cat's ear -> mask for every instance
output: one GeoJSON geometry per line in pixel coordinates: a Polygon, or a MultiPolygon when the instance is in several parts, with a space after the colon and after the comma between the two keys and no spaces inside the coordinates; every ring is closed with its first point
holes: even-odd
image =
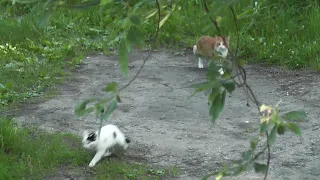
{"type": "Polygon", "coordinates": [[[84,130],[83,133],[83,138],[87,138],[88,134],[89,134],[88,130],[84,130]]]}
{"type": "Polygon", "coordinates": [[[230,40],[230,36],[228,36],[224,39],[227,41],[228,44],[230,40]]]}
{"type": "Polygon", "coordinates": [[[229,46],[230,36],[227,36],[225,39],[227,46],[229,46]]]}

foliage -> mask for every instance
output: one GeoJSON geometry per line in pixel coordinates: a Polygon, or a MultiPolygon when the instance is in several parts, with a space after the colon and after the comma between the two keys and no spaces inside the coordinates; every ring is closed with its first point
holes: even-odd
{"type": "MultiPolygon", "coordinates": [[[[245,89],[249,99],[253,100],[260,112],[260,128],[259,135],[266,137],[267,141],[262,150],[256,153],[260,137],[258,136],[250,140],[250,149],[242,154],[242,160],[233,167],[227,167],[221,171],[212,173],[204,177],[216,176],[216,180],[226,176],[238,175],[253,166],[256,172],[264,173],[266,179],[270,163],[270,148],[276,141],[277,135],[282,135],[288,130],[297,135],[302,135],[298,124],[286,120],[299,121],[305,119],[305,113],[301,111],[290,112],[280,117],[278,111],[278,105],[272,107],[260,104],[246,80],[246,73],[242,66],[242,60],[255,60],[287,66],[291,68],[297,68],[305,66],[311,66],[315,69],[320,69],[320,62],[318,56],[319,27],[316,22],[319,21],[319,4],[314,1],[307,1],[303,3],[294,3],[282,4],[272,1],[245,1],[235,0],[210,2],[197,0],[189,1],[180,0],[163,2],[160,6],[158,0],[152,1],[145,0],[139,1],[119,1],[103,0],[81,2],[77,1],[71,4],[67,1],[57,1],[39,2],[36,7],[46,8],[48,11],[41,11],[43,19],[38,22],[39,32],[44,33],[49,27],[54,28],[61,26],[61,19],[55,21],[48,19],[52,16],[51,12],[61,13],[60,9],[65,7],[78,8],[99,5],[99,16],[91,15],[96,19],[87,23],[89,27],[86,36],[95,35],[113,39],[108,45],[118,48],[120,69],[123,75],[127,78],[128,70],[128,54],[133,46],[140,47],[153,36],[154,45],[159,33],[159,42],[167,45],[192,46],[196,38],[204,34],[230,36],[235,38],[231,40],[230,55],[229,60],[224,60],[221,66],[214,63],[209,66],[207,74],[207,82],[192,86],[196,88],[195,93],[209,90],[208,102],[210,110],[210,116],[213,121],[217,119],[223,110],[227,93],[232,93],[236,87],[245,89]],[[267,150],[268,156],[266,165],[255,161],[267,150]],[[218,72],[221,67],[225,69],[223,76],[218,72]],[[310,36],[303,36],[308,29],[310,36]],[[241,79],[240,83],[236,81],[236,77],[241,79]],[[50,26],[50,23],[56,23],[56,26],[50,26]],[[114,23],[112,27],[107,27],[110,23],[114,23]],[[155,36],[153,33],[157,25],[155,36]],[[49,25],[45,26],[48,21],[49,25]]],[[[100,121],[108,119],[120,100],[120,91],[131,83],[139,73],[124,87],[119,88],[116,82],[109,83],[104,90],[110,95],[104,99],[88,99],[77,106],[75,113],[79,116],[87,115],[88,113],[95,112],[100,121]]],[[[65,34],[60,32],[61,28],[51,32],[65,34]]],[[[3,89],[7,88],[7,83],[2,84],[3,89]]],[[[70,23],[70,28],[75,28],[75,24],[70,23]]],[[[83,18],[79,18],[80,21],[87,21],[83,18]]],[[[16,0],[21,3],[26,1],[16,0]]]]}
{"type": "MultiPolygon", "coordinates": [[[[53,133],[48,133],[42,132],[33,128],[19,128],[12,120],[0,118],[0,179],[24,179],[28,177],[28,179],[42,179],[47,176],[49,176],[57,171],[61,171],[62,168],[69,171],[70,165],[77,167],[84,167],[90,162],[92,155],[81,148],[79,143],[77,143],[82,141],[77,136],[69,134],[53,133]]],[[[110,158],[109,163],[99,163],[94,171],[94,176],[90,173],[80,172],[79,176],[96,179],[147,179],[146,176],[152,177],[154,179],[173,175],[177,177],[178,173],[175,168],[163,169],[154,169],[142,163],[130,162],[123,160],[119,161],[119,159],[110,158]],[[161,172],[156,174],[155,172],[161,172]]]]}

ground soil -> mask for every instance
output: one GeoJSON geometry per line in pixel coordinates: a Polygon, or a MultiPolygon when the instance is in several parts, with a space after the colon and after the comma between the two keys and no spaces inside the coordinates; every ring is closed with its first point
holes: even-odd
{"type": "MultiPolygon", "coordinates": [[[[205,80],[206,69],[198,69],[196,57],[189,53],[185,55],[171,53],[167,51],[159,51],[152,54],[138,78],[120,94],[122,101],[108,122],[118,125],[123,132],[132,139],[132,143],[125,155],[132,158],[142,159],[153,165],[162,166],[175,166],[181,169],[180,175],[177,179],[191,180],[198,179],[208,171],[217,170],[222,167],[224,162],[228,163],[240,157],[240,152],[247,150],[249,146],[248,138],[256,133],[259,122],[257,109],[252,102],[250,107],[246,106],[246,97],[243,90],[237,89],[227,99],[225,109],[214,125],[210,120],[207,101],[207,97],[202,91],[189,100],[187,98],[194,91],[189,85],[205,80]]],[[[272,148],[270,170],[268,179],[318,180],[320,176],[320,121],[320,73],[305,71],[288,71],[256,64],[246,66],[248,81],[260,101],[269,105],[273,105],[282,100],[280,107],[281,112],[287,112],[291,110],[305,110],[308,114],[308,119],[300,124],[303,133],[302,137],[298,137],[289,132],[277,138],[277,142],[272,148]]],[[[129,78],[125,79],[121,74],[116,56],[107,57],[102,55],[88,56],[81,67],[75,70],[65,84],[57,86],[61,94],[44,102],[28,105],[17,118],[21,123],[36,124],[47,131],[70,132],[80,136],[84,129],[94,130],[98,128],[99,124],[94,115],[78,119],[74,116],[74,109],[77,104],[86,99],[93,97],[102,97],[106,95],[102,90],[105,84],[115,81],[122,85],[126,84],[139,68],[147,52],[136,51],[129,55],[129,78]]],[[[247,180],[262,179],[263,175],[255,173],[251,170],[238,177],[231,179],[243,179],[247,180]]]]}

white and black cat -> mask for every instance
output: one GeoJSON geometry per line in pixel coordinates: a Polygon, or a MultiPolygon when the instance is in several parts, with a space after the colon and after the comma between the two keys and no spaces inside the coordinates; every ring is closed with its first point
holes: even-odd
{"type": "Polygon", "coordinates": [[[98,138],[98,130],[95,132],[89,133],[86,129],[83,133],[83,138],[82,143],[84,148],[90,150],[95,150],[96,152],[95,156],[93,158],[89,164],[89,167],[93,167],[102,157],[105,157],[111,155],[110,148],[115,147],[113,146],[117,145],[121,146],[125,151],[128,147],[130,142],[130,139],[126,138],[124,134],[121,132],[117,126],[109,124],[110,125],[106,125],[101,128],[100,137],[98,138]]]}

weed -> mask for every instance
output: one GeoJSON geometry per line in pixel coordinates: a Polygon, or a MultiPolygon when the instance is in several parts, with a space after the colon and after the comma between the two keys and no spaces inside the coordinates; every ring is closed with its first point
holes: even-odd
{"type": "MultiPolygon", "coordinates": [[[[123,33],[121,29],[126,22],[121,19],[126,15],[116,12],[118,7],[93,7],[83,11],[73,11],[61,8],[51,15],[46,26],[40,28],[37,23],[41,20],[41,13],[33,10],[33,5],[11,5],[7,2],[1,12],[0,17],[0,32],[1,36],[0,43],[0,72],[0,106],[4,107],[16,102],[24,101],[29,98],[41,96],[44,89],[60,81],[61,77],[65,76],[66,68],[71,68],[81,63],[86,53],[95,51],[110,54],[110,50],[118,45],[123,33]]],[[[306,1],[302,3],[292,3],[282,4],[271,1],[241,1],[234,7],[238,16],[241,36],[240,56],[254,62],[262,62],[270,64],[275,64],[292,68],[311,67],[320,70],[319,42],[319,22],[320,18],[319,3],[312,1],[306,1]],[[249,12],[242,16],[241,12],[249,12]]],[[[162,11],[170,15],[160,32],[159,39],[160,44],[166,47],[192,47],[195,43],[196,39],[202,35],[217,35],[217,31],[212,26],[209,19],[203,10],[202,2],[195,0],[191,1],[176,1],[174,7],[169,1],[162,11]]],[[[231,47],[235,49],[236,33],[231,13],[224,10],[218,2],[209,5],[215,16],[220,18],[219,23],[222,31],[231,36],[231,47]]],[[[151,19],[140,24],[141,31],[146,34],[147,41],[156,24],[156,20],[151,19]]],[[[150,12],[154,6],[150,4],[139,10],[150,12]]],[[[79,1],[71,1],[69,3],[76,3],[79,1]]]]}
{"type": "MultiPolygon", "coordinates": [[[[34,128],[20,128],[10,120],[1,118],[0,121],[0,179],[22,179],[27,177],[31,179],[40,179],[62,169],[67,169],[71,167],[86,167],[92,158],[93,154],[86,151],[81,147],[81,142],[80,138],[74,135],[65,133],[52,133],[52,134],[41,132],[34,128]]],[[[166,176],[172,174],[177,174],[176,171],[170,171],[166,172],[165,170],[153,170],[156,172],[160,171],[163,173],[150,173],[150,167],[142,163],[138,163],[134,161],[123,160],[119,161],[119,159],[110,157],[96,165],[96,167],[92,169],[94,175],[88,174],[81,172],[79,176],[90,177],[96,179],[134,179],[138,178],[143,179],[148,177],[154,179],[162,176],[166,176]]]]}

